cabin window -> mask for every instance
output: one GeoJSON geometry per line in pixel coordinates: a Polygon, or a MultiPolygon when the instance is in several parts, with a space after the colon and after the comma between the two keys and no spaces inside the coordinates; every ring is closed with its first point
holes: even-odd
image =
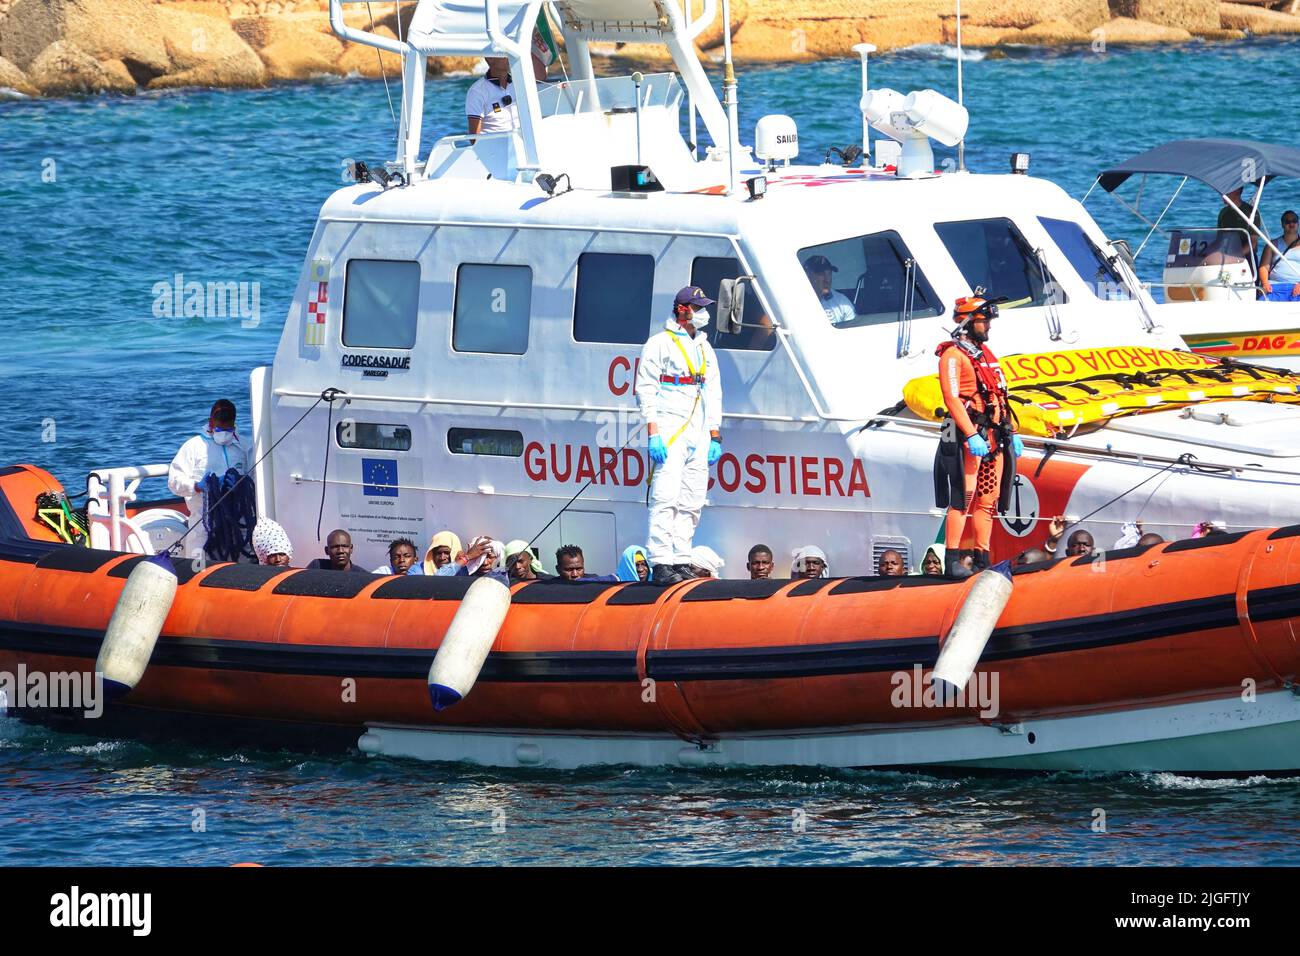
{"type": "MultiPolygon", "coordinates": [[[[770,350],[776,346],[776,336],[773,324],[765,314],[755,289],[751,282],[745,289],[746,297],[742,320],[743,326],[761,326],[753,328],[745,327],[735,334],[721,333],[716,328],[716,306],[710,307],[710,311],[714,316],[705,328],[706,335],[716,348],[740,350],[770,350]]],[[[728,257],[698,257],[692,262],[691,285],[701,288],[707,297],[717,299],[721,280],[735,278],[742,274],[738,260],[728,257]]]]}
{"type": "Polygon", "coordinates": [[[916,318],[939,316],[945,310],[907,246],[897,232],[891,230],[800,249],[798,258],[831,323],[839,329],[891,323],[907,317],[916,318]]]}
{"type": "Polygon", "coordinates": [[[346,419],[336,423],[336,434],[338,446],[342,448],[354,448],[399,451],[409,451],[412,444],[412,434],[409,425],[370,423],[346,419]]]}
{"type": "Polygon", "coordinates": [[[342,332],[343,346],[355,348],[411,349],[415,342],[417,325],[420,276],[420,263],[411,261],[371,260],[354,259],[347,263],[342,332]]]}
{"type": "Polygon", "coordinates": [[[1043,306],[1051,297],[1057,305],[1068,300],[1055,283],[1051,274],[1010,219],[1002,218],[991,219],[936,223],[935,229],[971,289],[982,286],[989,297],[1006,297],[1002,309],[1024,306],[1043,306]]]}
{"type": "Polygon", "coordinates": [[[532,269],[525,265],[463,264],[458,268],[453,326],[453,349],[459,352],[476,352],[519,355],[527,352],[531,303],[532,269]]]}
{"type": "Polygon", "coordinates": [[[510,457],[522,457],[524,444],[521,432],[512,430],[455,427],[448,430],[448,449],[453,453],[510,457]]]}
{"type": "Polygon", "coordinates": [[[1092,241],[1077,222],[1043,217],[1039,217],[1040,222],[1074,269],[1098,298],[1105,300],[1127,300],[1133,297],[1123,278],[1112,262],[1092,241]]]}
{"type": "Polygon", "coordinates": [[[577,271],[577,286],[574,311],[573,336],[576,341],[639,345],[645,342],[650,330],[655,261],[652,255],[588,252],[579,256],[577,271]]]}

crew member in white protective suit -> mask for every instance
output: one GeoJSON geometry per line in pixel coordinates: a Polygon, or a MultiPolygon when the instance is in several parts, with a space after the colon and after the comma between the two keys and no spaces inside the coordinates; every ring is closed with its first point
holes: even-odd
{"type": "Polygon", "coordinates": [[[207,536],[202,524],[204,503],[201,485],[207,475],[214,474],[219,478],[225,475],[228,469],[234,468],[241,474],[247,474],[247,456],[236,432],[236,410],[233,402],[223,399],[213,404],[206,429],[184,443],[170,464],[168,475],[168,486],[172,493],[184,498],[189,512],[190,531],[181,544],[182,555],[195,559],[203,554],[207,536]]]}
{"type": "Polygon", "coordinates": [[[636,380],[636,397],[649,435],[648,452],[652,468],[647,556],[653,568],[652,582],[664,585],[694,578],[691,557],[692,541],[706,496],[709,468],[721,455],[722,394],[716,357],[702,330],[710,321],[707,307],[713,303],[698,287],[687,287],[676,293],[671,320],[644,345],[636,380]]]}

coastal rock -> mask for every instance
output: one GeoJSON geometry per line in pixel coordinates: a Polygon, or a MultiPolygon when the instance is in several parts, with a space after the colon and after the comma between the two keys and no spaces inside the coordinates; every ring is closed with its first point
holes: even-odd
{"type": "MultiPolygon", "coordinates": [[[[167,71],[171,66],[158,20],[159,11],[165,9],[141,0],[19,0],[0,22],[0,54],[28,73],[39,56],[55,41],[65,41],[93,60],[119,60],[126,66],[135,84],[142,84],[167,71]]],[[[90,79],[84,69],[73,82],[80,82],[90,79]]]]}
{"type": "Polygon", "coordinates": [[[1194,31],[1199,30],[1214,30],[1220,28],[1219,0],[1112,0],[1111,7],[1116,16],[1194,31]]]}
{"type": "Polygon", "coordinates": [[[1256,35],[1300,33],[1300,17],[1289,14],[1236,3],[1223,2],[1219,4],[1220,20],[1222,28],[1244,30],[1256,35]]]}
{"type": "Polygon", "coordinates": [[[1233,41],[1245,39],[1246,33],[1239,29],[1193,29],[1189,31],[1197,38],[1212,41],[1233,41]]]}
{"type": "MultiPolygon", "coordinates": [[[[361,44],[348,43],[334,65],[335,70],[345,76],[353,74],[372,79],[380,78],[385,73],[389,78],[400,77],[402,72],[402,57],[361,44]],[[380,64],[382,58],[382,72],[380,64]]],[[[373,32],[391,39],[397,39],[392,30],[379,25],[373,32]]]]}
{"type": "MultiPolygon", "coordinates": [[[[1005,38],[1019,34],[1020,30],[1013,30],[970,23],[964,14],[962,26],[962,43],[964,47],[975,48],[986,48],[995,46],[1005,41],[1005,38]]],[[[946,45],[956,45],[956,18],[953,16],[942,18],[942,43],[946,45]]]]}
{"type": "MultiPolygon", "coordinates": [[[[969,22],[981,26],[1027,29],[1039,24],[1063,21],[1072,25],[1076,31],[1085,33],[1108,21],[1112,16],[1106,0],[989,0],[989,2],[974,4],[966,14],[969,22]]],[[[963,40],[965,32],[965,23],[963,23],[963,40]]]]}
{"type": "Polygon", "coordinates": [[[107,68],[93,57],[68,41],[59,40],[50,44],[33,62],[28,72],[28,77],[32,86],[44,95],[60,95],[108,92],[134,93],[137,85],[124,67],[119,71],[107,68]]]}
{"type": "MultiPolygon", "coordinates": [[[[476,57],[437,56],[427,58],[427,70],[430,75],[463,74],[471,74],[483,62],[481,58],[476,57]]],[[[558,74],[558,67],[552,66],[552,82],[558,74]]]]}
{"type": "Polygon", "coordinates": [[[1093,39],[1103,44],[1132,45],[1160,43],[1172,43],[1187,42],[1193,39],[1191,33],[1184,29],[1149,23],[1123,17],[1116,17],[1103,25],[1093,33],[1093,39]]]}
{"type": "Polygon", "coordinates": [[[1076,27],[1072,22],[1062,19],[1054,19],[1034,24],[1018,32],[1013,42],[1038,46],[1060,46],[1090,44],[1093,38],[1091,34],[1076,27]]]}
{"type": "Polygon", "coordinates": [[[204,62],[187,70],[155,78],[149,85],[149,89],[166,89],[186,87],[207,87],[230,88],[265,86],[266,71],[260,59],[250,51],[250,55],[236,54],[221,59],[204,62]]]}
{"type": "Polygon", "coordinates": [[[257,52],[267,69],[268,78],[276,80],[304,79],[314,75],[345,72],[335,65],[344,52],[343,43],[331,33],[322,32],[321,26],[329,27],[318,14],[295,14],[286,16],[263,16],[242,18],[232,22],[233,30],[257,52]]]}
{"type": "Polygon", "coordinates": [[[27,77],[20,69],[7,59],[0,57],[0,88],[10,89],[28,96],[38,95],[38,90],[29,82],[27,77]]]}
{"type": "Polygon", "coordinates": [[[774,62],[807,60],[830,57],[852,57],[852,45],[869,41],[881,51],[920,44],[937,44],[943,42],[943,24],[937,13],[920,12],[910,15],[871,17],[839,17],[821,20],[756,18],[752,13],[732,41],[736,60],[774,62]]]}
{"type": "Polygon", "coordinates": [[[227,20],[179,8],[159,7],[158,14],[167,51],[175,70],[186,71],[198,66],[237,57],[251,58],[261,64],[255,52],[232,28],[227,20]]]}
{"type": "MultiPolygon", "coordinates": [[[[723,46],[723,20],[720,1],[713,21],[696,40],[697,47],[704,49],[723,46]]],[[[733,38],[742,25],[746,22],[750,12],[749,0],[733,0],[729,3],[733,38]]],[[[691,0],[691,13],[694,18],[698,19],[702,12],[704,5],[703,0],[691,0]]]]}

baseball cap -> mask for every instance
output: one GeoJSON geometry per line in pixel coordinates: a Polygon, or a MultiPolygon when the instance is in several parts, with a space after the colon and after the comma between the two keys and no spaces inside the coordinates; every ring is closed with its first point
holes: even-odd
{"type": "Polygon", "coordinates": [[[824,255],[813,255],[804,262],[804,267],[807,272],[826,272],[824,271],[836,272],[840,270],[824,255]]]}
{"type": "Polygon", "coordinates": [[[691,286],[682,288],[675,296],[674,305],[685,305],[687,304],[698,307],[703,307],[713,304],[715,301],[705,296],[703,290],[698,287],[691,286]]]}

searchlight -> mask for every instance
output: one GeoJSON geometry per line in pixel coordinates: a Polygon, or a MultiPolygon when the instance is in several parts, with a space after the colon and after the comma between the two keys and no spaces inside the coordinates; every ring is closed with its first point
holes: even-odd
{"type": "Polygon", "coordinates": [[[901,148],[897,163],[897,176],[908,178],[920,178],[935,175],[935,166],[931,138],[947,146],[955,146],[964,138],[969,122],[969,115],[965,107],[933,90],[916,91],[906,95],[891,89],[868,90],[861,103],[864,120],[879,132],[899,143],[901,148]]]}

